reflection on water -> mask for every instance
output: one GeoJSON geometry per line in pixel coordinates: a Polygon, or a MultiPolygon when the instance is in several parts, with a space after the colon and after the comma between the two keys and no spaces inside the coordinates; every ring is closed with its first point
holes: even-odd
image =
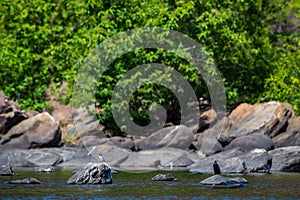
{"type": "Polygon", "coordinates": [[[151,178],[158,173],[168,173],[166,172],[155,172],[135,173],[121,172],[113,175],[113,184],[109,185],[69,185],[65,184],[66,180],[72,176],[72,170],[55,170],[51,173],[35,173],[33,169],[21,170],[14,170],[21,176],[7,177],[0,177],[0,195],[1,199],[209,199],[298,199],[300,196],[300,173],[290,174],[283,173],[273,174],[259,174],[243,175],[249,181],[249,185],[243,188],[237,189],[213,189],[197,185],[200,181],[210,176],[207,174],[191,174],[187,172],[167,172],[172,174],[180,181],[172,182],[157,182],[151,181],[151,178]],[[6,183],[11,180],[27,178],[28,177],[37,178],[43,182],[41,185],[13,185],[6,183]]]}

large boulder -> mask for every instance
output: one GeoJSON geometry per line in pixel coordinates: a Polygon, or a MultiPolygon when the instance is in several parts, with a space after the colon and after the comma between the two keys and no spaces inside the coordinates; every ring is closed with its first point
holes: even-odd
{"type": "Polygon", "coordinates": [[[291,146],[289,147],[284,147],[278,148],[269,152],[273,159],[273,164],[271,170],[274,171],[293,172],[300,172],[300,146],[291,146]]]}
{"type": "Polygon", "coordinates": [[[300,117],[293,117],[288,121],[288,125],[286,130],[285,132],[280,134],[273,138],[272,139],[274,143],[276,148],[282,147],[293,146],[300,146],[300,117]]]}
{"type": "Polygon", "coordinates": [[[217,188],[234,188],[241,187],[245,186],[249,184],[247,180],[241,177],[230,178],[224,177],[220,175],[214,175],[204,180],[199,183],[200,185],[209,186],[217,188]]]}
{"type": "Polygon", "coordinates": [[[192,143],[193,147],[198,151],[198,153],[208,156],[222,151],[224,149],[218,140],[219,134],[215,128],[213,127],[209,129],[208,129],[201,133],[195,134],[194,136],[194,140],[192,143]]]}
{"type": "Polygon", "coordinates": [[[117,146],[121,148],[129,149],[131,150],[135,150],[136,148],[133,137],[122,137],[116,136],[111,138],[110,137],[110,141],[117,146]]]}
{"type": "Polygon", "coordinates": [[[61,139],[61,132],[58,124],[52,116],[49,113],[45,112],[34,116],[28,119],[24,120],[12,128],[1,138],[0,142],[2,147],[7,148],[13,148],[28,149],[32,148],[51,147],[56,147],[60,145],[61,139]]]}
{"type": "Polygon", "coordinates": [[[221,173],[245,173],[245,167],[247,168],[247,172],[264,172],[265,167],[270,157],[267,152],[263,149],[256,149],[248,152],[244,152],[241,148],[237,148],[222,152],[200,159],[196,162],[187,168],[193,173],[213,173],[213,165],[214,161],[218,161],[219,165],[221,169],[221,173]],[[246,166],[243,165],[244,162],[246,166]]]}
{"type": "Polygon", "coordinates": [[[186,149],[191,145],[193,138],[193,134],[191,130],[185,126],[184,125],[180,125],[178,126],[166,127],[151,135],[147,137],[143,140],[137,143],[137,145],[138,149],[142,150],[151,149],[157,149],[165,147],[171,147],[185,150],[186,149]]]}
{"type": "Polygon", "coordinates": [[[118,166],[122,163],[128,158],[131,153],[132,152],[122,148],[121,148],[115,145],[110,142],[111,143],[108,143],[92,147],[88,148],[89,154],[94,156],[95,157],[100,154],[102,154],[108,164],[112,166],[118,166]]]}
{"type": "Polygon", "coordinates": [[[198,154],[188,152],[184,150],[166,147],[164,148],[153,150],[147,150],[139,151],[138,153],[142,156],[153,157],[151,158],[159,160],[160,166],[164,168],[170,169],[175,168],[186,167],[192,164],[198,160],[199,158],[198,154]]]}
{"type": "Polygon", "coordinates": [[[0,91],[0,133],[5,134],[14,126],[21,122],[22,121],[28,118],[28,117],[25,112],[21,110],[19,105],[15,102],[9,100],[9,98],[2,93],[0,91]]]}
{"type": "MultiPolygon", "coordinates": [[[[70,111],[74,120],[73,123],[69,123],[67,126],[67,130],[64,138],[68,141],[75,142],[79,141],[82,137],[94,135],[100,138],[104,138],[105,134],[103,133],[104,127],[100,125],[96,117],[88,110],[83,108],[78,108],[80,109],[73,110],[72,112],[70,111]]],[[[58,115],[59,113],[55,114],[58,115]]]]}
{"type": "Polygon", "coordinates": [[[286,103],[272,102],[268,102],[266,103],[251,105],[244,103],[235,108],[229,116],[224,130],[222,134],[222,139],[226,138],[229,142],[238,137],[247,135],[255,133],[264,134],[270,136],[271,138],[276,136],[279,132],[281,128],[285,126],[290,117],[294,116],[294,112],[291,105],[286,103]]]}
{"type": "Polygon", "coordinates": [[[261,149],[270,150],[274,148],[274,145],[272,141],[269,137],[269,136],[261,134],[262,133],[256,133],[249,135],[245,135],[237,138],[232,141],[229,145],[225,147],[224,151],[231,149],[239,147],[245,151],[249,151],[255,149],[261,149]]]}
{"type": "Polygon", "coordinates": [[[82,145],[83,147],[88,148],[88,149],[93,147],[96,146],[106,144],[112,144],[110,145],[114,144],[108,139],[110,138],[104,138],[94,135],[86,135],[88,136],[81,137],[78,144],[82,145]]]}
{"type": "Polygon", "coordinates": [[[112,182],[112,170],[110,166],[106,163],[105,162],[102,162],[98,163],[89,163],[75,173],[71,178],[67,180],[67,184],[111,184],[112,182]]]}
{"type": "Polygon", "coordinates": [[[217,114],[215,110],[211,109],[204,111],[200,114],[199,125],[199,130],[198,128],[197,132],[201,132],[207,129],[215,123],[217,118],[217,114]]]}
{"type": "Polygon", "coordinates": [[[154,157],[151,155],[144,155],[137,152],[131,152],[126,160],[119,165],[119,166],[121,169],[133,171],[139,169],[153,169],[157,168],[160,164],[160,160],[156,157],[154,157]]]}

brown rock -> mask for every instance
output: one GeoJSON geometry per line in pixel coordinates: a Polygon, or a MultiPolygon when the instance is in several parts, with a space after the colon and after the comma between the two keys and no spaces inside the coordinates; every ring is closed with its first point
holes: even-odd
{"type": "Polygon", "coordinates": [[[0,142],[3,147],[27,149],[31,148],[48,147],[53,147],[58,146],[61,140],[61,132],[57,122],[55,120],[49,113],[45,112],[25,120],[21,122],[15,126],[5,135],[1,138],[0,142]]]}
{"type": "Polygon", "coordinates": [[[0,91],[0,134],[5,134],[14,126],[24,120],[28,118],[28,117],[25,112],[22,111],[17,103],[9,100],[9,98],[2,93],[0,91]]]}
{"type": "Polygon", "coordinates": [[[268,135],[272,138],[278,134],[281,128],[285,126],[290,117],[294,116],[294,112],[290,104],[285,103],[273,102],[268,102],[266,103],[251,105],[244,103],[237,107],[229,116],[224,130],[222,134],[222,139],[226,138],[229,142],[234,139],[241,136],[250,134],[257,133],[268,135]]]}
{"type": "Polygon", "coordinates": [[[217,118],[217,114],[215,110],[211,109],[210,109],[206,111],[205,111],[200,115],[199,128],[197,131],[197,132],[201,132],[208,128],[215,123],[217,118]]]}

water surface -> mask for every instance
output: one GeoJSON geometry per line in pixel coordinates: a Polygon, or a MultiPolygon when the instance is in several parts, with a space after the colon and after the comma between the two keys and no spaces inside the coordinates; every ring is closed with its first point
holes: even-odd
{"type": "MultiPolygon", "coordinates": [[[[176,172],[172,171],[166,172],[157,171],[153,172],[141,172],[137,173],[129,172],[119,172],[113,175],[113,184],[109,185],[67,185],[66,182],[72,175],[73,170],[67,170],[57,169],[50,173],[35,173],[33,169],[14,170],[20,176],[8,177],[0,177],[0,195],[1,199],[227,199],[298,199],[300,196],[300,173],[253,174],[249,175],[242,175],[249,181],[249,185],[243,188],[235,189],[219,189],[207,188],[199,185],[200,181],[210,176],[209,174],[192,174],[188,172],[176,172]],[[44,182],[40,185],[15,185],[6,183],[11,180],[27,178],[29,177],[38,179],[44,182]],[[172,182],[155,182],[150,179],[158,173],[171,173],[180,181],[172,182]]],[[[224,175],[230,177],[239,175],[224,175]]]]}

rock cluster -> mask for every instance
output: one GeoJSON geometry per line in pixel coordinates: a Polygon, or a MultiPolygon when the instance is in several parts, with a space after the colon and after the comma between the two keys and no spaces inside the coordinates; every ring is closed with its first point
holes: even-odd
{"type": "Polygon", "coordinates": [[[153,133],[146,137],[130,135],[123,137],[112,137],[103,131],[103,128],[93,116],[85,109],[73,109],[69,106],[61,106],[51,114],[47,113],[23,112],[18,105],[0,92],[0,128],[1,132],[0,147],[0,164],[5,166],[22,167],[49,167],[82,168],[88,163],[97,161],[94,157],[100,153],[106,158],[106,162],[114,168],[131,170],[138,169],[184,169],[194,173],[213,173],[212,164],[217,160],[223,173],[237,173],[264,172],[272,160],[272,166],[271,171],[277,171],[300,172],[300,117],[296,116],[291,106],[286,103],[273,102],[251,105],[245,103],[240,105],[223,119],[218,119],[215,111],[210,109],[199,114],[199,127],[189,127],[182,125],[175,125],[167,126],[158,131],[153,133]]]}

